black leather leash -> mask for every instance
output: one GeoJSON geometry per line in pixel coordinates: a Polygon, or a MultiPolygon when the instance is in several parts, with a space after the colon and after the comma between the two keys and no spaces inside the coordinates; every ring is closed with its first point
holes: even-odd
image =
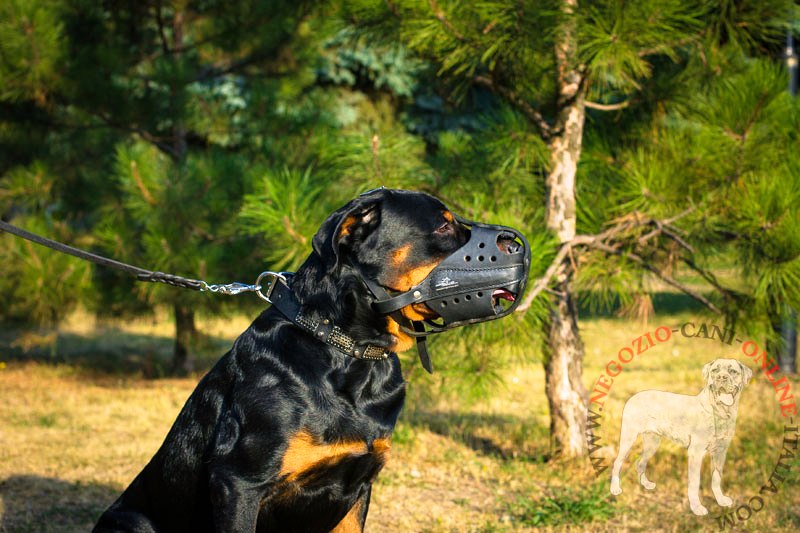
{"type": "Polygon", "coordinates": [[[183,288],[202,291],[211,286],[201,281],[144,269],[72,247],[64,244],[32,233],[0,220],[0,229],[7,232],[35,243],[52,249],[99,265],[118,269],[133,275],[140,281],[162,283],[183,288]]]}
{"type": "Polygon", "coordinates": [[[254,285],[237,282],[226,284],[213,285],[203,281],[147,270],[66,245],[62,243],[37,235],[0,220],[0,229],[35,243],[69,255],[103,266],[117,269],[135,276],[138,281],[163,283],[173,286],[206,292],[234,295],[244,292],[254,292],[261,298],[271,304],[289,320],[318,340],[336,348],[347,355],[358,359],[379,360],[387,359],[390,352],[386,348],[370,344],[359,343],[345,333],[328,319],[317,320],[306,317],[301,311],[301,305],[288,284],[291,273],[262,272],[254,285]]]}

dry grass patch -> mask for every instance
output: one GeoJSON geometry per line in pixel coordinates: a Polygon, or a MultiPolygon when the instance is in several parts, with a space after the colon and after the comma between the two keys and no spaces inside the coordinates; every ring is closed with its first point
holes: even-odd
{"type": "MultiPolygon", "coordinates": [[[[649,477],[659,485],[652,493],[639,488],[632,465],[639,448],[635,446],[623,472],[623,494],[617,499],[608,493],[608,471],[597,478],[588,461],[548,461],[548,418],[541,365],[535,362],[509,369],[492,397],[469,405],[445,393],[423,401],[419,384],[411,383],[409,401],[395,433],[392,458],[375,484],[367,531],[618,531],[692,531],[717,529],[714,519],[693,517],[686,502],[686,450],[665,442],[650,464],[649,477]]],[[[147,380],[135,373],[105,374],[87,370],[85,365],[41,364],[33,362],[8,362],[0,373],[0,531],[85,531],[154,454],[198,378],[147,380]]],[[[718,345],[679,337],[637,358],[616,381],[599,432],[611,457],[616,449],[622,405],[632,393],[651,388],[695,395],[702,387],[700,372],[703,362],[720,356],[718,345]]],[[[756,493],[777,461],[783,425],[771,387],[758,373],[744,392],[736,435],[729,451],[724,488],[740,504],[756,493]]],[[[585,320],[582,327],[586,345],[585,382],[590,389],[605,364],[643,328],[620,320],[585,320]]],[[[755,531],[795,531],[800,529],[800,494],[796,487],[798,460],[777,495],[769,497],[763,510],[736,529],[755,531]]],[[[712,515],[720,513],[710,492],[708,465],[704,467],[701,495],[712,515]]],[[[80,334],[91,346],[93,331],[128,331],[120,325],[88,324],[80,334]]],[[[232,339],[243,329],[244,319],[234,325],[216,324],[215,337],[232,339]]],[[[146,345],[148,335],[167,333],[141,324],[132,328],[146,345]]]]}

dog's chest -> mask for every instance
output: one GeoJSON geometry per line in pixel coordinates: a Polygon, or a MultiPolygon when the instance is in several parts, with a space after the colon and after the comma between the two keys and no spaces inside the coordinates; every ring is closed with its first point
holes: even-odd
{"type": "Polygon", "coordinates": [[[310,530],[327,530],[337,523],[358,499],[362,497],[389,458],[391,440],[386,436],[369,441],[362,439],[344,439],[333,442],[325,442],[313,435],[305,428],[292,435],[282,456],[278,485],[265,502],[264,510],[269,509],[268,516],[263,516],[259,523],[306,523],[310,530]],[[311,527],[311,523],[322,527],[311,527]]]}
{"type": "Polygon", "coordinates": [[[291,436],[281,461],[280,476],[288,483],[303,485],[326,480],[336,481],[337,473],[343,474],[361,471],[363,475],[357,476],[362,482],[371,480],[388,460],[391,444],[390,437],[382,437],[369,442],[365,439],[343,439],[332,442],[325,442],[313,435],[305,428],[291,436]]]}

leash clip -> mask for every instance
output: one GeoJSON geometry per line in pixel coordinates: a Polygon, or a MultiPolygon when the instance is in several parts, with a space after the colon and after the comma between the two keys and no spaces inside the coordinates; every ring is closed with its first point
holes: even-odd
{"type": "Polygon", "coordinates": [[[209,292],[234,296],[244,292],[258,291],[259,287],[256,285],[251,285],[239,282],[235,282],[227,284],[209,284],[205,281],[201,281],[202,285],[200,289],[201,292],[209,292]]]}
{"type": "Polygon", "coordinates": [[[270,298],[279,280],[285,284],[288,282],[286,275],[290,273],[282,272],[265,271],[260,274],[256,280],[255,289],[254,289],[259,298],[271,304],[273,303],[270,298]],[[263,287],[262,282],[266,278],[271,278],[268,282],[268,286],[266,289],[266,293],[262,291],[263,287]]]}
{"type": "Polygon", "coordinates": [[[234,282],[226,284],[209,284],[204,281],[198,281],[201,284],[200,291],[233,296],[246,292],[254,292],[262,299],[272,304],[270,298],[279,280],[285,284],[288,282],[287,277],[292,273],[267,271],[261,273],[258,277],[254,285],[238,282],[234,282]],[[262,291],[265,287],[261,282],[266,279],[266,292],[262,291]]]}

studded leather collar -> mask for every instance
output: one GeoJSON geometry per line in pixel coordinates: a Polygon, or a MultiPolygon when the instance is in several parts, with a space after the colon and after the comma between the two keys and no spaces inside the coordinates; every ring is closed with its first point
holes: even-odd
{"type": "Polygon", "coordinates": [[[360,343],[345,333],[329,319],[314,319],[303,315],[301,311],[302,307],[289,286],[277,278],[270,292],[270,300],[273,306],[284,315],[287,319],[317,339],[335,348],[349,356],[359,359],[378,360],[386,360],[391,352],[386,348],[371,344],[360,343]]]}

